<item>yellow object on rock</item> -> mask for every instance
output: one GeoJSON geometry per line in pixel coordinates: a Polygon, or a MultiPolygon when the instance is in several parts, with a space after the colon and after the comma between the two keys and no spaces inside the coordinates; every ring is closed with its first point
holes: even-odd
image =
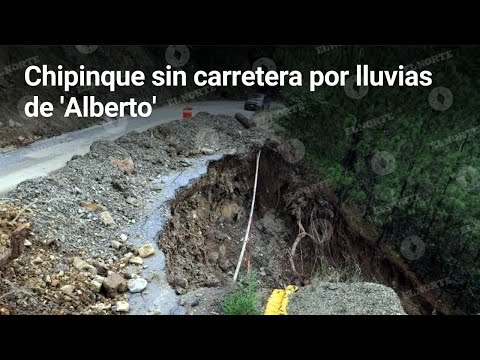
{"type": "Polygon", "coordinates": [[[264,315],[287,315],[288,296],[298,290],[298,287],[294,285],[290,285],[283,289],[274,289],[267,303],[264,315]]]}

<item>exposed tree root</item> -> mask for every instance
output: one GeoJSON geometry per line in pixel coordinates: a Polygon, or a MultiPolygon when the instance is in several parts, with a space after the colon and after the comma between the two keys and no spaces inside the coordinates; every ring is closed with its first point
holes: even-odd
{"type": "Polygon", "coordinates": [[[6,265],[12,261],[17,258],[22,254],[24,247],[24,243],[25,239],[30,231],[30,224],[21,224],[15,229],[11,235],[10,242],[10,247],[4,253],[0,255],[0,270],[4,269],[6,265]]]}

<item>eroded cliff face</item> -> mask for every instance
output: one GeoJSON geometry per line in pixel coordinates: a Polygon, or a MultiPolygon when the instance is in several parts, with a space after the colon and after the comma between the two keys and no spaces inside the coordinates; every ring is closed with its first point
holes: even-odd
{"type": "MultiPolygon", "coordinates": [[[[97,141],[86,156],[75,157],[62,169],[48,176],[23,183],[8,196],[15,209],[25,209],[19,220],[32,223],[31,236],[27,237],[25,252],[2,271],[0,309],[3,313],[66,314],[92,313],[105,314],[121,312],[140,313],[221,313],[221,301],[231,290],[232,278],[248,219],[257,151],[262,148],[256,206],[251,236],[241,276],[249,270],[257,272],[262,309],[272,290],[292,283],[306,289],[327,262],[344,257],[352,249],[362,275],[354,281],[369,281],[390,266],[390,259],[384,257],[374,269],[365,240],[349,233],[350,243],[348,249],[338,245],[345,242],[344,233],[348,231],[341,215],[322,190],[314,186],[306,187],[301,163],[291,164],[288,150],[280,140],[269,140],[270,135],[258,127],[246,129],[233,117],[199,113],[190,121],[177,121],[159,126],[141,134],[131,133],[113,142],[97,141]],[[299,220],[314,239],[305,238],[292,252],[293,244],[299,233],[299,220]],[[205,160],[202,173],[196,167],[205,160]]],[[[403,279],[396,290],[414,289],[415,283],[392,268],[392,275],[380,280],[387,285],[391,279],[403,279]]],[[[351,282],[353,272],[336,272],[334,282],[351,282]]],[[[345,269],[347,264],[338,263],[338,268],[345,269]]],[[[378,306],[385,302],[380,296],[378,306]]]]}

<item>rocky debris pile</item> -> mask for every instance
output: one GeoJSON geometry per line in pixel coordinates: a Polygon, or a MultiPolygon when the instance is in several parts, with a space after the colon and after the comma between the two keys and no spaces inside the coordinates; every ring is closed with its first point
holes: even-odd
{"type": "Polygon", "coordinates": [[[267,135],[258,129],[245,130],[233,117],[200,113],[188,121],[177,121],[162,125],[143,133],[130,133],[113,142],[99,141],[92,145],[89,153],[83,156],[75,156],[61,169],[47,176],[22,183],[7,196],[16,208],[26,208],[25,213],[32,218],[32,234],[23,256],[11,263],[0,275],[0,306],[5,313],[74,314],[85,313],[89,314],[122,313],[130,311],[127,299],[127,292],[141,292],[148,288],[148,279],[143,279],[141,275],[147,259],[154,255],[157,246],[154,239],[139,246],[133,246],[128,242],[131,235],[126,230],[147,214],[149,205],[162,194],[163,185],[155,181],[158,177],[188,168],[190,158],[213,153],[227,153],[246,150],[260,145],[267,135]]]}
{"type": "Polygon", "coordinates": [[[81,314],[96,313],[103,314],[107,311],[115,311],[116,301],[126,301],[127,279],[132,278],[143,282],[144,286],[140,291],[144,290],[146,286],[146,280],[139,278],[140,269],[132,269],[128,262],[129,258],[128,254],[113,264],[106,264],[100,260],[85,259],[86,255],[81,253],[73,258],[56,251],[52,248],[32,245],[26,248],[25,253],[4,270],[0,282],[0,307],[7,309],[8,313],[29,314],[81,314]]]}
{"type": "Polygon", "coordinates": [[[393,289],[380,284],[372,283],[318,283],[299,289],[299,291],[291,295],[287,310],[288,314],[295,315],[406,315],[402,307],[399,298],[393,289]]]}
{"type": "Polygon", "coordinates": [[[233,117],[223,116],[213,116],[206,113],[199,113],[190,121],[178,121],[160,126],[144,133],[130,133],[113,142],[100,141],[93,144],[89,153],[84,156],[76,156],[62,169],[46,177],[28,181],[21,184],[9,195],[22,206],[36,201],[31,210],[37,214],[35,226],[39,236],[43,241],[57,241],[65,252],[75,252],[84,247],[88,248],[92,257],[114,255],[110,249],[112,241],[120,241],[118,229],[131,225],[143,213],[144,207],[161,192],[163,185],[153,182],[159,175],[188,166],[188,157],[204,154],[200,151],[206,147],[216,152],[240,151],[264,140],[266,136],[259,130],[245,130],[233,117]],[[126,168],[118,165],[123,162],[135,164],[126,168]]]}
{"type": "Polygon", "coordinates": [[[242,153],[246,150],[250,149],[255,146],[260,147],[271,134],[259,128],[245,129],[233,116],[220,115],[214,116],[205,112],[200,112],[187,122],[183,121],[176,121],[163,126],[159,126],[149,131],[154,137],[160,137],[166,141],[169,146],[174,148],[177,154],[181,156],[190,156],[199,154],[208,155],[215,153],[222,152],[226,153],[230,150],[234,150],[238,153],[242,153]]]}

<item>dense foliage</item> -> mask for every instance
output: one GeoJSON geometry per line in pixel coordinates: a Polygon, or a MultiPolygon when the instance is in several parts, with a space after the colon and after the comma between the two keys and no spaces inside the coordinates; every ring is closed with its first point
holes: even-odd
{"type": "Polygon", "coordinates": [[[290,135],[301,140],[305,144],[307,161],[320,178],[332,185],[340,202],[362,222],[370,237],[405,259],[426,284],[443,279],[446,286],[436,291],[439,299],[467,312],[480,311],[480,194],[479,120],[480,98],[480,47],[445,48],[433,47],[388,47],[342,46],[320,51],[314,47],[277,47],[273,57],[278,69],[300,70],[306,73],[311,70],[354,70],[357,64],[369,64],[370,68],[380,70],[397,70],[399,64],[412,64],[418,71],[427,70],[433,72],[433,84],[429,87],[371,87],[367,89],[334,87],[321,87],[310,93],[308,86],[279,89],[284,102],[289,108],[302,103],[302,111],[293,111],[282,120],[290,135]]]}

